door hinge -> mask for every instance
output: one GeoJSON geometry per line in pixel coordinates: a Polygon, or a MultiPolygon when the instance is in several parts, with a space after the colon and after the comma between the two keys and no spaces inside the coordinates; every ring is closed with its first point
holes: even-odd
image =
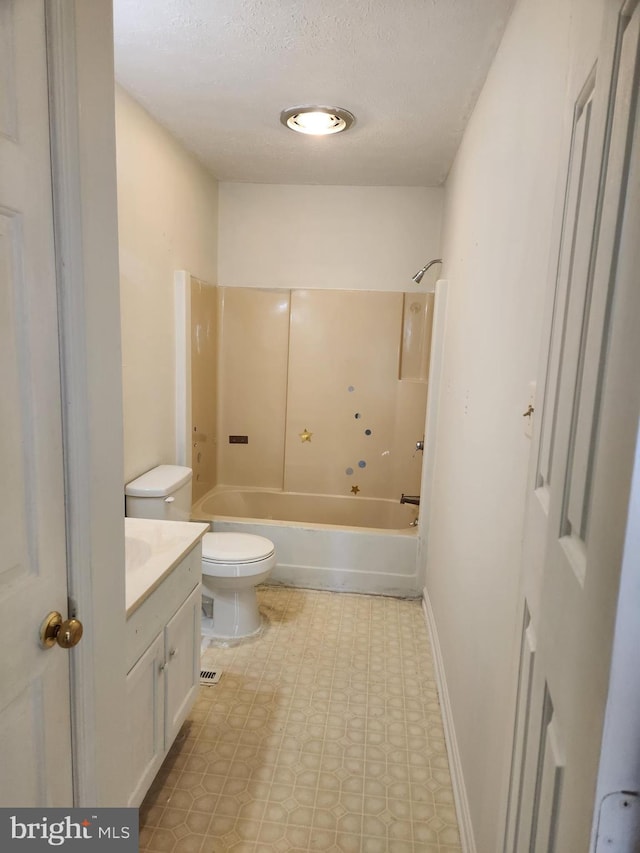
{"type": "Polygon", "coordinates": [[[602,798],[599,810],[595,853],[637,853],[640,841],[640,797],[638,792],[620,791],[607,794],[602,798]]]}

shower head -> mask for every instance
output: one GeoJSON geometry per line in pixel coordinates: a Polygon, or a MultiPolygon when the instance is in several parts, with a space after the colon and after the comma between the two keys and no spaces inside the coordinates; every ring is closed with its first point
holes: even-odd
{"type": "Polygon", "coordinates": [[[420,283],[426,271],[433,265],[437,263],[442,263],[442,259],[434,259],[429,262],[418,271],[411,279],[417,284],[421,284],[420,283]]]}

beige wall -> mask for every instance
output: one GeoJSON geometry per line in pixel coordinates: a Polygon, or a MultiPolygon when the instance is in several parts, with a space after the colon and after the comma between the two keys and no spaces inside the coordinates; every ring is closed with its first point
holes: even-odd
{"type": "Polygon", "coordinates": [[[448,179],[443,234],[444,279],[449,281],[442,384],[439,406],[434,483],[427,558],[427,586],[436,620],[478,853],[501,851],[512,733],[517,644],[516,629],[522,614],[518,591],[526,478],[530,444],[524,434],[522,412],[526,409],[529,382],[536,379],[547,285],[557,177],[567,155],[563,131],[566,120],[565,95],[572,45],[581,27],[594,22],[594,9],[601,4],[582,0],[518,0],[448,179]]]}
{"type": "Polygon", "coordinates": [[[123,370],[124,435],[124,474],[125,482],[157,464],[175,462],[174,271],[183,269],[212,284],[217,282],[217,182],[170,134],[162,128],[122,89],[116,89],[116,124],[123,370]]]}
{"type": "Polygon", "coordinates": [[[399,498],[401,492],[418,493],[422,458],[415,451],[416,440],[422,439],[427,391],[425,345],[431,328],[426,298],[409,294],[418,311],[403,313],[403,293],[383,292],[299,290],[287,291],[245,288],[222,288],[221,328],[219,482],[226,485],[248,485],[314,493],[351,495],[353,486],[361,496],[399,498]],[[248,435],[248,444],[229,444],[229,434],[248,435]],[[412,378],[399,379],[402,360],[412,378]],[[305,429],[312,433],[310,441],[301,439],[305,429]]]}
{"type": "Polygon", "coordinates": [[[285,422],[289,323],[289,292],[232,288],[219,288],[221,296],[219,432],[218,459],[219,483],[282,489],[284,458],[283,454],[285,422]],[[229,435],[244,435],[248,437],[248,444],[229,444],[229,435]]]}
{"type": "Polygon", "coordinates": [[[440,234],[443,197],[443,188],[394,187],[306,186],[220,183],[219,268],[218,283],[224,286],[403,291],[432,289],[440,269],[438,264],[428,272],[420,286],[413,285],[410,277],[429,260],[440,257],[440,234]]]}

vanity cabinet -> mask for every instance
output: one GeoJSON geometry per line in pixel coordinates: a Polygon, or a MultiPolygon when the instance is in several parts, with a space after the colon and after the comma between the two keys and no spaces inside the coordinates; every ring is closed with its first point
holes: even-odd
{"type": "Polygon", "coordinates": [[[129,758],[129,790],[128,805],[135,807],[140,805],[189,712],[196,698],[199,687],[201,602],[200,582],[201,548],[198,544],[127,620],[127,641],[128,671],[126,682],[129,758]]]}

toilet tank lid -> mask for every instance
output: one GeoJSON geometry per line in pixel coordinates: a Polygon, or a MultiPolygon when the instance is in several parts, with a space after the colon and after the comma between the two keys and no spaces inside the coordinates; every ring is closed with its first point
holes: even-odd
{"type": "Polygon", "coordinates": [[[170,495],[191,479],[192,475],[191,469],[187,467],[174,465],[160,465],[143,474],[129,483],[125,487],[125,495],[140,497],[162,497],[170,495]]]}

